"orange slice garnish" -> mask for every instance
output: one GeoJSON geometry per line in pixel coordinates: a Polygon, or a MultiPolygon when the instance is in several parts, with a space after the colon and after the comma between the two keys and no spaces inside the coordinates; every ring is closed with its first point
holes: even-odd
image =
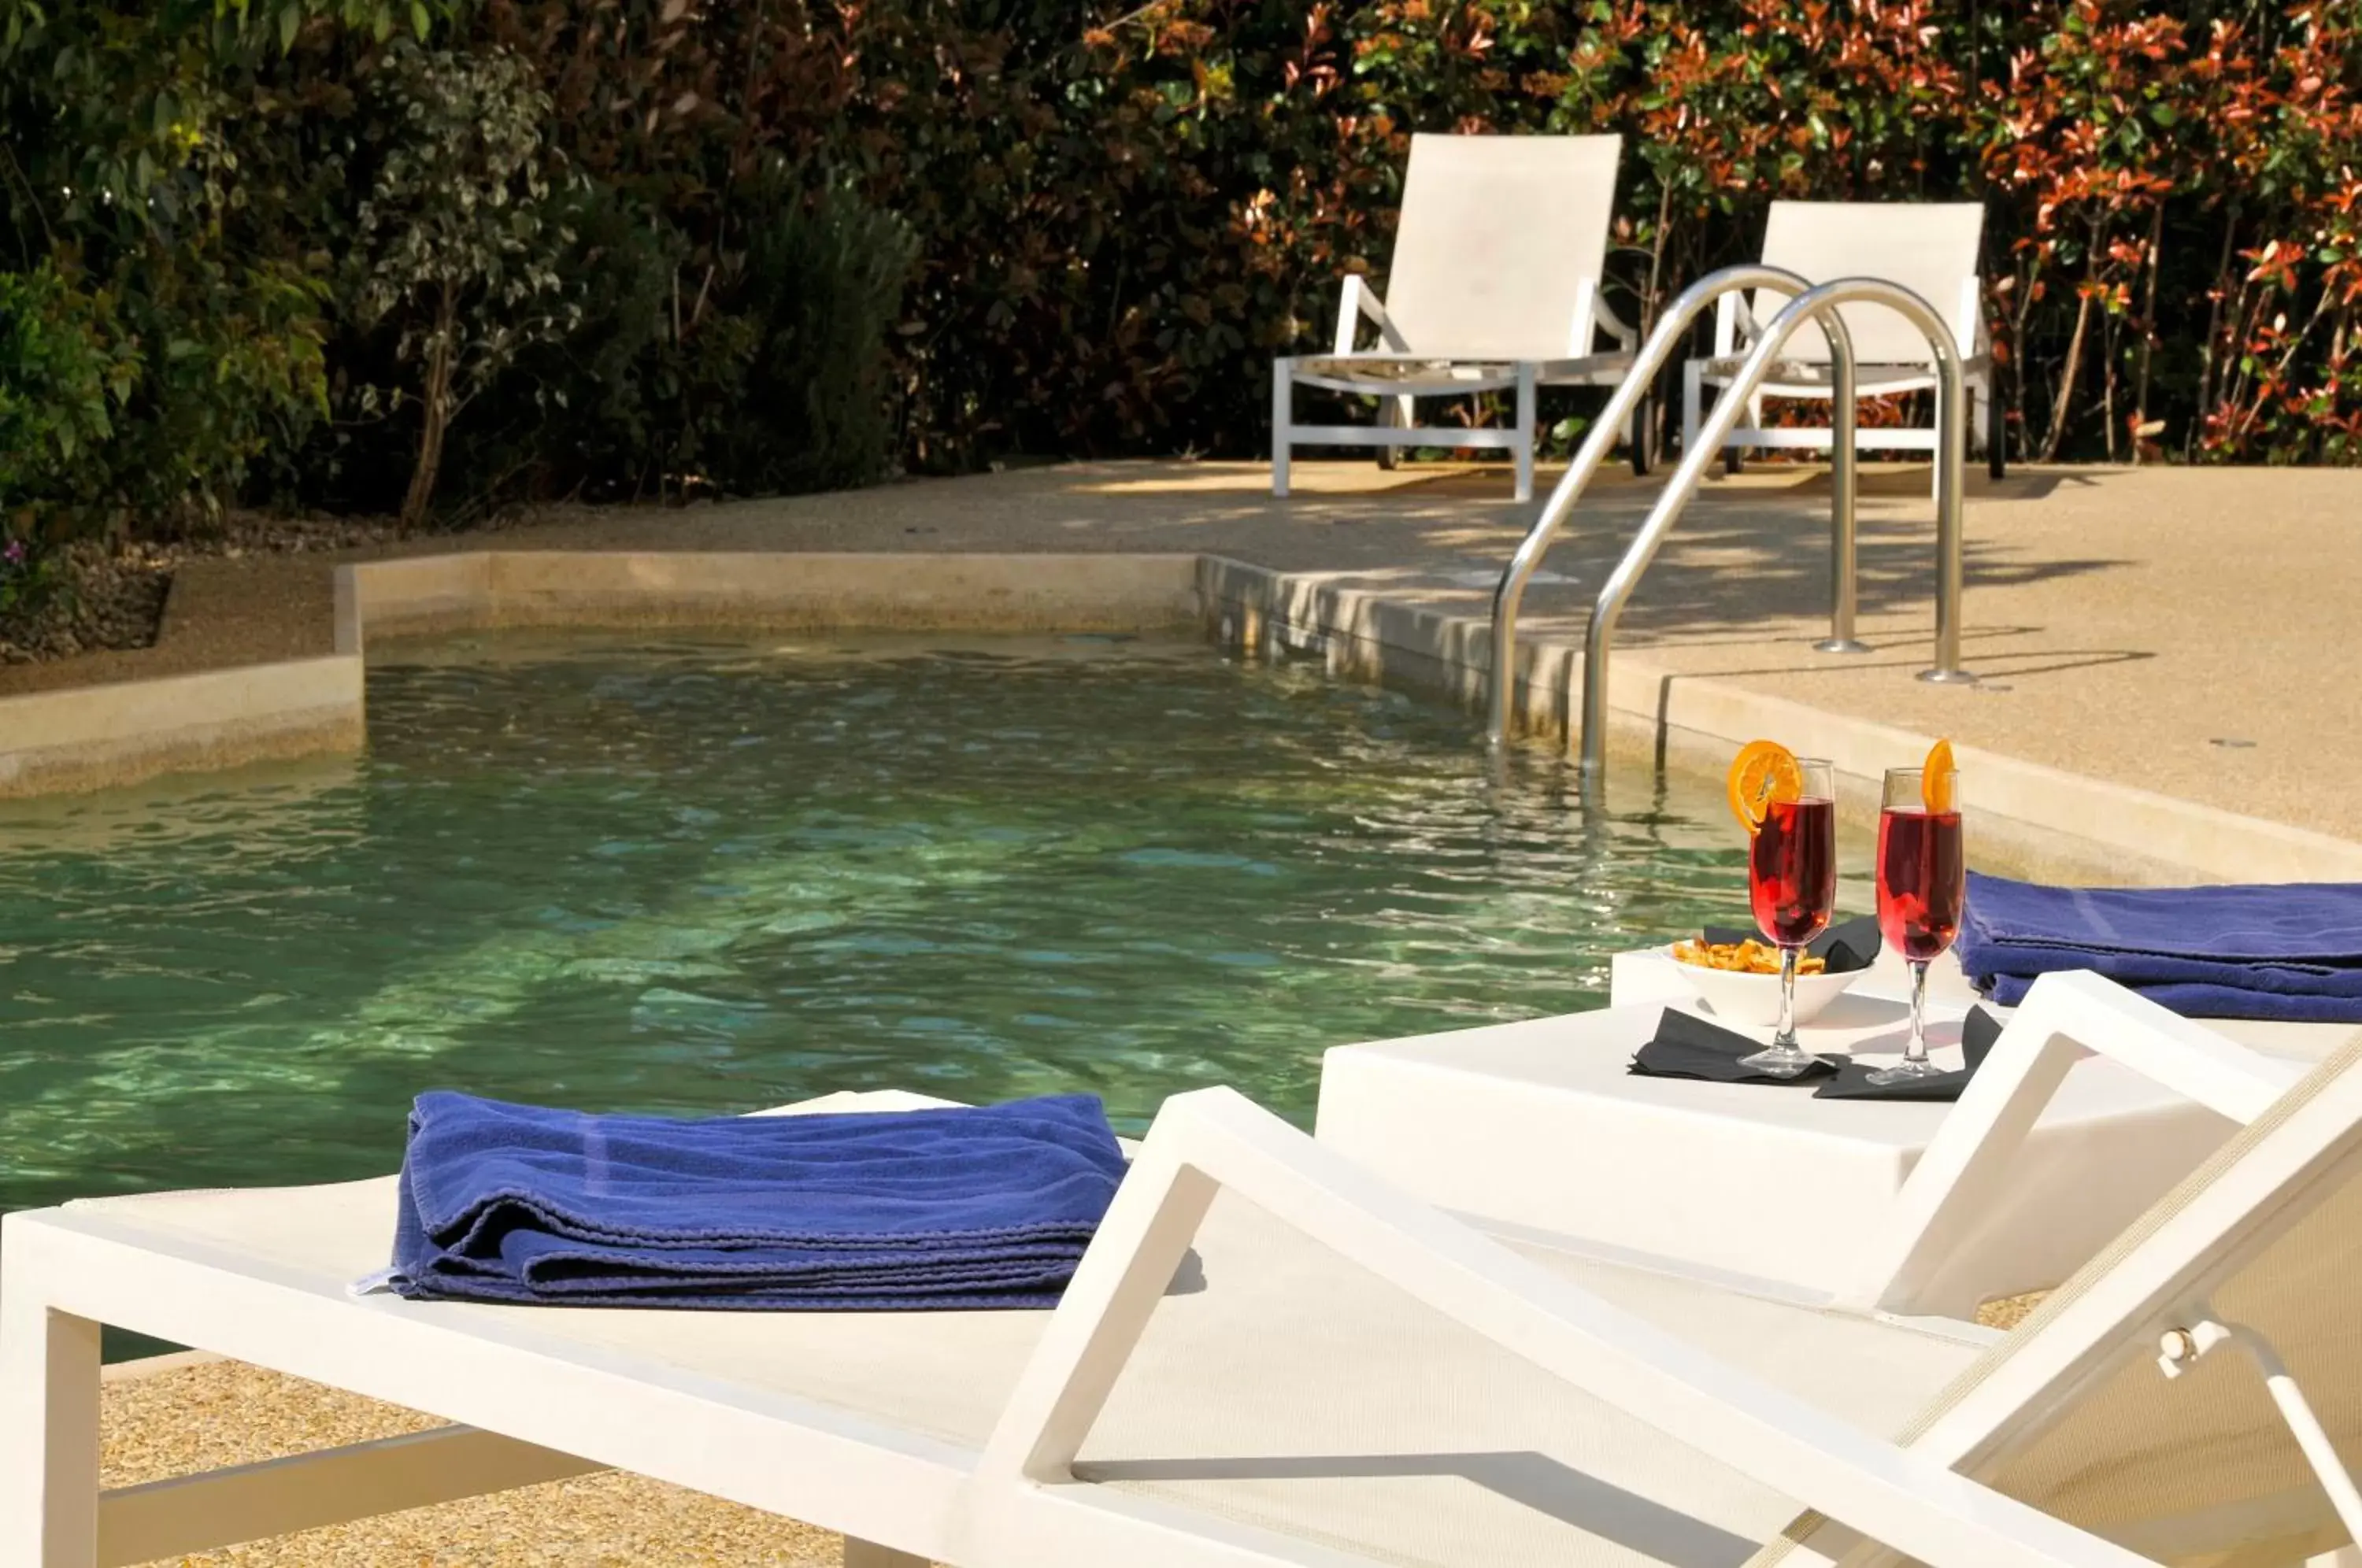
{"type": "Polygon", "coordinates": [[[1954,811],[1957,795],[1957,769],[1948,738],[1939,738],[1927,754],[1922,767],[1922,793],[1924,808],[1931,814],[1944,814],[1954,811]]]}
{"type": "Polygon", "coordinates": [[[1776,742],[1757,739],[1742,747],[1732,764],[1727,779],[1729,809],[1752,836],[1760,831],[1772,802],[1798,800],[1802,795],[1803,777],[1795,755],[1776,742]]]}

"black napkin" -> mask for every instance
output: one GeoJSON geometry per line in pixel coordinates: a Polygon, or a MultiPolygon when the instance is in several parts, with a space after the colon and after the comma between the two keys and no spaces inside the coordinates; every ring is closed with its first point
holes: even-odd
{"type": "MultiPolygon", "coordinates": [[[[1829,971],[1842,973],[1865,968],[1875,960],[1881,950],[1882,939],[1875,916],[1863,916],[1831,925],[1804,949],[1807,955],[1823,957],[1829,971]]],[[[1700,934],[1709,944],[1729,944],[1749,940],[1763,942],[1762,934],[1752,925],[1743,927],[1707,925],[1700,934]]]]}
{"type": "Polygon", "coordinates": [[[1760,1073],[1740,1066],[1740,1059],[1764,1048],[1765,1043],[1671,1008],[1662,1011],[1654,1036],[1636,1053],[1627,1071],[1634,1075],[1738,1083],[1797,1084],[1811,1082],[1838,1071],[1838,1063],[1824,1057],[1800,1074],[1787,1078],[1760,1073]]]}
{"type": "Polygon", "coordinates": [[[1961,1042],[1965,1068],[1874,1086],[1866,1080],[1874,1065],[1858,1060],[1849,1062],[1816,1090],[1816,1098],[1947,1102],[1957,1100],[1991,1050],[2002,1029],[2001,1023],[1981,1007],[1975,1007],[1963,1021],[1961,1042]]]}

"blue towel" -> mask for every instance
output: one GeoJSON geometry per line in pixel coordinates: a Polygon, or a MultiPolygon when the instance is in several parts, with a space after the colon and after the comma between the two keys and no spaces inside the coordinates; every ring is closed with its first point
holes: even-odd
{"type": "Polygon", "coordinates": [[[391,1286],[409,1298],[715,1309],[845,1310],[1048,1307],[1055,1304],[1124,1174],[1125,1161],[1096,1096],[1055,1096],[978,1109],[691,1120],[593,1114],[523,1106],[438,1090],[416,1099],[403,1171],[391,1286]]]}
{"type": "Polygon", "coordinates": [[[2047,887],[1972,873],[1957,950],[1964,970],[2000,1004],[2015,1005],[2041,973],[2092,969],[2186,1016],[2252,1018],[2309,1021],[2362,1021],[2362,884],[2235,885],[2177,889],[2078,889],[2047,887]]]}

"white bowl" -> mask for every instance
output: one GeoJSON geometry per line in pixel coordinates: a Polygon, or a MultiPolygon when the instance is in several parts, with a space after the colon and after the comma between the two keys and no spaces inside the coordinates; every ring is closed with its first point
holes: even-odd
{"type": "MultiPolygon", "coordinates": [[[[1778,1023],[1780,1002],[1780,976],[1716,969],[1671,958],[1673,966],[1717,1019],[1731,1023],[1772,1028],[1778,1023]]],[[[1811,1021],[1867,971],[1855,970],[1799,975],[1796,979],[1794,1021],[1800,1026],[1811,1021]]]]}

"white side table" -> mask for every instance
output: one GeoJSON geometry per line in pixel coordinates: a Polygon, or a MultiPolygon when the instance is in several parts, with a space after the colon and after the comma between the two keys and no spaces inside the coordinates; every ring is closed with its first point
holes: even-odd
{"type": "MultiPolygon", "coordinates": [[[[1332,1049],[1324,1059],[1318,1137],[1426,1200],[1483,1220],[1578,1239],[1587,1245],[1735,1273],[1819,1296],[1849,1289],[1871,1264],[1898,1190],[1951,1108],[1948,1104],[1817,1100],[1807,1087],[1722,1084],[1629,1076],[1626,1066],[1667,1005],[1661,998],[1601,1011],[1332,1049]]],[[[2064,1278],[2230,1134],[2233,1125],[2112,1061],[2079,1062],[2015,1156],[2011,1178],[1959,1260],[1988,1297],[2047,1286],[2064,1278]]],[[[1905,1008],[1872,983],[1838,1001],[1801,1035],[1815,1052],[1900,1051],[1905,1008]]],[[[1958,999],[1930,1007],[1936,1059],[1957,1063],[1958,999]]],[[[1618,963],[1617,991],[1645,992],[1649,970],[1618,963]]]]}
{"type": "MultiPolygon", "coordinates": [[[[2201,1020],[2207,1027],[2251,1049],[2271,1055],[2309,1063],[2321,1062],[2362,1031],[2362,1025],[2224,1019],[2201,1020]]],[[[1610,1006],[1650,1003],[1689,1005],[1696,995],[1680,977],[1679,966],[1661,947],[1615,954],[1611,961],[1610,1006]]],[[[1980,999],[1949,951],[1930,964],[1928,988],[1932,1017],[1963,1012],[1980,999]]],[[[1908,969],[1899,957],[1888,950],[1847,994],[1848,1000],[1860,998],[1904,1002],[1908,997],[1908,969]]],[[[2011,1010],[1986,1004],[1994,1016],[2006,1021],[2011,1010]]],[[[1845,1015],[1832,1013],[1824,1017],[1838,1022],[1845,1015]]]]}

